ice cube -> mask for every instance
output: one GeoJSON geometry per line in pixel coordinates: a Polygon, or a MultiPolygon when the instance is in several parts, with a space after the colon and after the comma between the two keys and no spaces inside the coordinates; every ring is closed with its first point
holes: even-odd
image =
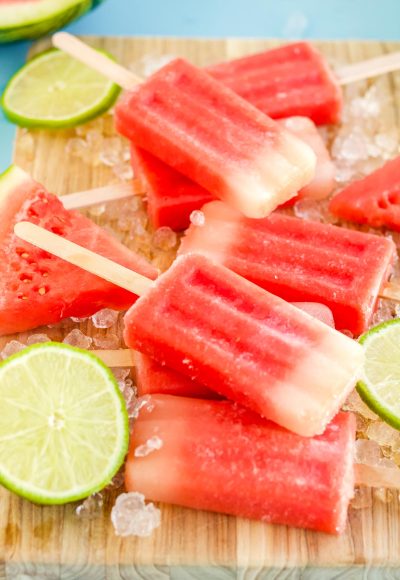
{"type": "MultiPolygon", "coordinates": [[[[113,167],[122,161],[124,161],[122,153],[122,142],[120,138],[116,137],[111,137],[103,140],[100,152],[99,157],[100,162],[109,167],[113,167]]],[[[129,156],[127,160],[131,159],[129,156]]]]}
{"type": "Polygon", "coordinates": [[[132,408],[130,415],[132,418],[136,419],[139,415],[139,414],[142,409],[146,409],[149,413],[150,412],[154,409],[154,405],[153,403],[150,395],[145,395],[135,400],[135,404],[132,408]]]}
{"type": "Polygon", "coordinates": [[[135,536],[146,537],[150,536],[155,529],[158,528],[161,522],[161,513],[159,509],[155,507],[153,503],[145,504],[145,499],[142,494],[135,492],[129,492],[118,496],[116,502],[111,511],[111,520],[113,524],[116,535],[124,537],[132,535],[135,536]]]}
{"type": "Polygon", "coordinates": [[[105,204],[96,204],[89,208],[89,210],[88,210],[91,217],[99,217],[105,213],[106,208],[105,204]]]}
{"type": "Polygon", "coordinates": [[[173,249],[177,244],[177,235],[170,227],[165,226],[158,228],[155,232],[153,236],[153,243],[156,248],[166,251],[173,249]]]}
{"type": "Polygon", "coordinates": [[[74,329],[64,338],[63,343],[79,348],[84,349],[89,349],[91,346],[93,341],[91,337],[87,336],[78,329],[74,329]]]}
{"type": "Polygon", "coordinates": [[[128,181],[132,179],[134,174],[133,175],[133,170],[131,165],[130,164],[130,163],[125,162],[121,162],[113,166],[113,171],[116,176],[122,181],[128,181]]]}
{"type": "Polygon", "coordinates": [[[25,348],[26,345],[16,340],[12,340],[6,344],[2,350],[0,354],[0,355],[3,360],[14,354],[18,353],[20,351],[25,348]]]}
{"type": "Polygon", "coordinates": [[[358,439],[355,443],[355,453],[354,462],[357,463],[376,466],[379,465],[382,455],[380,447],[378,443],[374,441],[366,439],[358,439]]]}
{"type": "Polygon", "coordinates": [[[51,337],[50,339],[47,334],[38,333],[37,334],[33,334],[28,337],[27,341],[27,345],[29,346],[35,344],[41,343],[45,343],[51,341],[51,337]]]}
{"type": "Polygon", "coordinates": [[[118,319],[119,312],[107,308],[99,311],[92,316],[91,319],[94,326],[99,329],[105,329],[110,328],[115,325],[118,319]]]}
{"type": "Polygon", "coordinates": [[[135,448],[134,455],[136,457],[144,457],[148,455],[154,451],[161,449],[163,445],[163,440],[157,436],[153,436],[147,440],[146,443],[135,448]]]}
{"type": "Polygon", "coordinates": [[[97,348],[102,349],[110,349],[114,350],[119,348],[120,344],[120,339],[115,333],[110,333],[103,337],[97,336],[94,337],[94,343],[97,348]]]}
{"type": "Polygon", "coordinates": [[[95,493],[84,500],[76,509],[76,514],[79,518],[84,519],[94,519],[102,515],[104,502],[103,497],[101,493],[95,493]]]}
{"type": "Polygon", "coordinates": [[[117,368],[113,368],[113,373],[117,381],[125,381],[125,380],[130,374],[130,368],[127,368],[119,367],[117,368]]]}
{"type": "Polygon", "coordinates": [[[350,394],[343,407],[343,409],[349,411],[357,413],[366,418],[371,420],[375,420],[379,417],[363,402],[355,388],[350,394]]]}
{"type": "Polygon", "coordinates": [[[383,421],[376,421],[369,425],[366,432],[368,439],[375,441],[380,445],[385,446],[392,447],[398,449],[400,448],[400,432],[396,430],[383,421]]]}
{"type": "Polygon", "coordinates": [[[205,217],[204,213],[200,210],[195,210],[191,212],[190,217],[190,222],[195,226],[196,226],[200,227],[205,225],[205,217]]]}

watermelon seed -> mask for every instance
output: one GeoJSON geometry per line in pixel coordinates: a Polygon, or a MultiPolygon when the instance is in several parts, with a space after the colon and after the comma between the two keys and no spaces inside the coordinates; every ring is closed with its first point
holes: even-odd
{"type": "Polygon", "coordinates": [[[17,297],[22,300],[26,300],[29,298],[26,295],[22,294],[18,294],[17,297]]]}
{"type": "Polygon", "coordinates": [[[27,274],[21,274],[19,277],[22,282],[24,283],[28,283],[32,282],[32,276],[31,276],[27,274]]]}
{"type": "Polygon", "coordinates": [[[26,252],[25,252],[21,254],[21,257],[25,259],[29,258],[29,254],[26,252]]]}
{"type": "Polygon", "coordinates": [[[38,293],[41,295],[45,295],[47,291],[46,287],[41,287],[38,289],[38,293]]]}

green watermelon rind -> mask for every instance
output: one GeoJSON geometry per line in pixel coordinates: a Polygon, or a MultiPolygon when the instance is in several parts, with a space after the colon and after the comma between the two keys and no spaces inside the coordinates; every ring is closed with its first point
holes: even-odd
{"type": "Polygon", "coordinates": [[[0,43],[6,43],[19,40],[34,39],[56,31],[72,21],[77,19],[90,10],[95,5],[99,3],[92,0],[57,0],[57,8],[47,0],[44,1],[48,4],[48,10],[38,16],[36,12],[38,7],[32,7],[32,11],[31,15],[25,15],[18,23],[18,12],[23,12],[26,8],[18,8],[15,5],[14,11],[17,15],[13,22],[4,25],[4,18],[2,18],[2,7],[0,7],[0,43]]]}
{"type": "Polygon", "coordinates": [[[26,182],[29,177],[24,171],[17,166],[12,165],[6,170],[0,174],[0,208],[2,202],[10,193],[14,189],[20,186],[24,182],[26,182]]]}
{"type": "MultiPolygon", "coordinates": [[[[36,55],[30,60],[10,78],[2,95],[0,95],[0,106],[9,120],[19,126],[24,128],[61,129],[71,128],[89,121],[99,116],[108,110],[115,102],[122,89],[114,83],[111,83],[108,91],[102,100],[98,101],[95,107],[89,109],[73,117],[69,117],[65,119],[56,121],[54,120],[39,120],[22,116],[10,109],[6,104],[7,92],[15,80],[21,73],[23,69],[35,60],[44,57],[50,53],[60,51],[55,48],[51,48],[36,55]]],[[[98,51],[107,56],[111,60],[115,61],[114,57],[106,51],[99,49],[98,51]]]]}

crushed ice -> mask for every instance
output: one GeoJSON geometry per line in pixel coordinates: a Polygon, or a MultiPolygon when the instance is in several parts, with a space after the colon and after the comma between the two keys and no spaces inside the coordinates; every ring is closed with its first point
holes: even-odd
{"type": "Polygon", "coordinates": [[[64,337],[63,343],[79,348],[87,350],[91,347],[93,340],[92,338],[88,336],[83,333],[78,329],[74,329],[69,332],[65,338],[64,337]]]}
{"type": "Polygon", "coordinates": [[[146,504],[144,496],[136,492],[130,492],[119,495],[111,512],[111,519],[116,535],[123,537],[131,536],[147,537],[151,535],[155,529],[159,527],[161,522],[161,513],[159,509],[155,507],[153,503],[146,504]]]}
{"type": "Polygon", "coordinates": [[[91,319],[94,326],[99,329],[106,329],[110,328],[115,325],[118,319],[119,312],[110,309],[106,308],[99,311],[92,316],[91,319]]]}
{"type": "Polygon", "coordinates": [[[135,448],[134,455],[136,457],[144,457],[148,455],[154,451],[162,448],[163,442],[161,438],[155,435],[148,439],[144,444],[139,446],[135,448]]]}

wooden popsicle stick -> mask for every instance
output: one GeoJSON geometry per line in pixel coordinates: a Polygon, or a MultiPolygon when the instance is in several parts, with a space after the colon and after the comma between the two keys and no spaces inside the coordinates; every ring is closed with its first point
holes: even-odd
{"type": "Polygon", "coordinates": [[[335,71],[336,77],[341,85],[346,85],[361,80],[375,76],[396,71],[400,69],[400,52],[394,52],[382,56],[345,66],[342,67],[335,71]]]}
{"type": "Polygon", "coordinates": [[[89,67],[97,71],[124,89],[131,90],[138,84],[144,81],[139,77],[100,52],[92,48],[74,36],[66,32],[58,32],[52,36],[53,45],[78,60],[85,64],[89,67]]]}
{"type": "Polygon", "coordinates": [[[134,357],[134,352],[130,349],[121,349],[117,350],[91,350],[90,353],[93,354],[102,360],[107,366],[112,367],[131,367],[135,366],[134,357]]]}
{"type": "Polygon", "coordinates": [[[115,201],[131,197],[133,195],[139,195],[145,193],[144,189],[140,181],[136,179],[132,182],[118,185],[111,185],[61,196],[60,200],[66,209],[77,209],[108,202],[115,201]]]}
{"type": "Polygon", "coordinates": [[[15,225],[14,230],[15,234],[22,239],[64,260],[106,280],[139,296],[147,292],[153,282],[142,275],[133,271],[70,241],[30,222],[20,222],[15,225]]]}

